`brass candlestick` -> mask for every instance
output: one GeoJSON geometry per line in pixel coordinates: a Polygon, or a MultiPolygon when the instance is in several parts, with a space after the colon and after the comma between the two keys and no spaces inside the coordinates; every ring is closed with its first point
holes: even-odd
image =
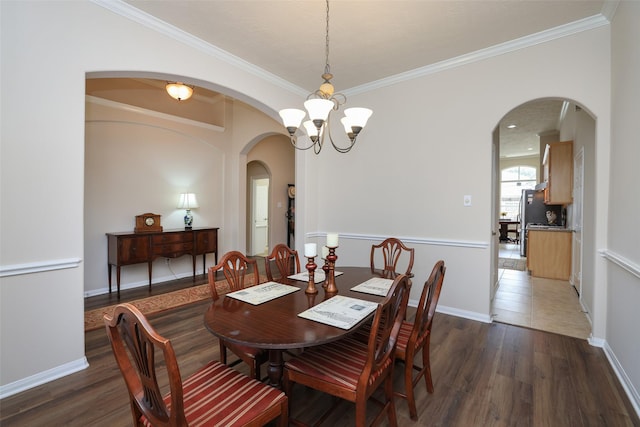
{"type": "Polygon", "coordinates": [[[329,262],[327,258],[325,258],[325,261],[323,266],[322,269],[324,271],[325,275],[325,279],[321,286],[325,289],[326,289],[327,285],[327,279],[329,275],[329,262]]]}
{"type": "Polygon", "coordinates": [[[314,278],[314,270],[315,272],[317,266],[316,265],[314,261],[314,257],[308,257],[308,262],[306,265],[307,271],[308,269],[309,278],[308,285],[305,291],[306,294],[317,294],[318,292],[317,288],[315,287],[314,278]]]}
{"type": "Polygon", "coordinates": [[[328,247],[329,253],[326,259],[328,263],[328,272],[325,283],[326,283],[325,292],[328,294],[335,294],[339,292],[336,286],[335,279],[335,263],[338,257],[334,254],[337,247],[328,247]]]}

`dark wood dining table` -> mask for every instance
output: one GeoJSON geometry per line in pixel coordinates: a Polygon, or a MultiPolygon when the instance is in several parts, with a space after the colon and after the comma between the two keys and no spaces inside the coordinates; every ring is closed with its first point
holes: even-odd
{"type": "MultiPolygon", "coordinates": [[[[327,298],[321,283],[315,283],[319,293],[309,296],[305,292],[307,281],[287,280],[283,283],[299,287],[300,290],[258,305],[243,302],[232,297],[223,296],[211,304],[204,316],[204,324],[212,334],[221,339],[240,344],[268,350],[269,354],[268,376],[271,386],[280,387],[283,371],[283,354],[284,350],[297,349],[319,345],[340,339],[352,333],[373,317],[372,313],[355,326],[347,330],[302,318],[297,315],[327,298]]],[[[339,295],[375,302],[381,302],[384,297],[349,290],[353,287],[373,277],[380,277],[380,274],[372,273],[370,267],[336,267],[336,271],[344,273],[335,277],[339,295]]]]}

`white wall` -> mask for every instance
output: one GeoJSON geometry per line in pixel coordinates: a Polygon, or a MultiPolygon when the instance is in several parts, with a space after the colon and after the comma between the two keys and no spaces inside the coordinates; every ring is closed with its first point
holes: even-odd
{"type": "MultiPolygon", "coordinates": [[[[0,290],[0,376],[0,397],[85,367],[83,320],[84,263],[84,209],[85,79],[88,73],[116,70],[143,76],[157,73],[191,77],[202,85],[259,105],[274,118],[276,110],[300,100],[297,95],[284,91],[277,79],[267,81],[258,74],[236,68],[202,50],[189,47],[90,2],[0,2],[2,52],[1,71],[2,87],[1,166],[0,247],[3,275],[0,290]],[[251,99],[242,92],[261,98],[261,103],[251,99]],[[268,107],[273,101],[283,104],[268,107]]],[[[241,197],[237,194],[240,152],[256,133],[249,125],[231,135],[223,170],[224,183],[233,180],[224,195],[222,227],[225,231],[225,244],[235,247],[244,246],[244,211],[244,183],[241,197]]],[[[256,126],[272,131],[274,120],[264,116],[256,126]]]]}
{"type": "Polygon", "coordinates": [[[607,306],[606,335],[609,350],[608,354],[615,366],[626,374],[622,377],[623,383],[634,396],[636,410],[640,413],[640,336],[637,326],[640,322],[640,311],[637,306],[640,301],[640,251],[637,246],[640,241],[640,228],[635,226],[640,210],[640,176],[638,172],[640,123],[637,104],[640,97],[640,46],[637,42],[640,38],[640,2],[622,1],[619,6],[613,21],[612,38],[612,118],[611,187],[610,207],[608,228],[609,232],[605,255],[610,262],[607,283],[606,302],[607,306]]]}
{"type": "MultiPolygon", "coordinates": [[[[490,309],[489,278],[491,228],[491,137],[493,129],[508,111],[529,100],[547,97],[576,99],[596,112],[598,119],[598,140],[606,152],[609,139],[609,94],[605,83],[609,77],[608,55],[609,37],[608,27],[593,30],[442,72],[430,74],[349,97],[349,105],[365,105],[373,109],[374,113],[354,150],[345,156],[330,152],[319,156],[317,179],[322,184],[315,198],[318,221],[317,232],[330,230],[361,235],[393,235],[412,241],[417,251],[414,283],[427,276],[435,260],[446,252],[447,276],[440,302],[442,306],[488,318],[490,309]],[[472,207],[463,207],[463,195],[472,195],[472,207]],[[553,59],[553,67],[540,67],[553,59]]],[[[348,239],[341,239],[340,255],[357,246],[348,239]]],[[[598,336],[603,336],[604,328],[596,324],[598,336]]],[[[603,238],[596,247],[606,245],[603,238]]],[[[605,154],[600,161],[609,162],[605,154]]]]}
{"type": "MultiPolygon", "coordinates": [[[[415,283],[423,282],[436,259],[445,259],[448,269],[441,300],[442,309],[473,318],[489,320],[491,212],[491,134],[500,119],[513,108],[532,99],[555,97],[572,99],[589,108],[596,119],[596,200],[594,248],[606,249],[609,193],[610,107],[610,27],[604,26],[439,72],[418,74],[412,79],[349,94],[349,104],[369,106],[374,112],[354,151],[340,156],[327,147],[320,156],[296,152],[296,169],[298,229],[295,242],[299,250],[305,240],[322,242],[325,231],[341,232],[338,263],[364,265],[369,244],[391,234],[404,239],[416,248],[415,283]],[[462,207],[463,195],[473,195],[472,207],[462,207]]],[[[276,109],[302,102],[298,93],[271,79],[234,67],[201,51],[181,44],[88,2],[2,2],[2,121],[1,244],[3,266],[83,257],[84,78],[87,71],[123,70],[159,72],[192,77],[216,90],[224,90],[274,116],[276,109]]],[[[0,290],[2,300],[0,382],[6,391],[35,376],[83,358],[83,264],[64,270],[4,277],[0,290]],[[54,323],[34,320],[58,319],[69,325],[61,332],[54,323]],[[56,346],[42,340],[42,336],[55,336],[56,346]],[[16,315],[22,320],[16,329],[16,315]]],[[[606,261],[602,258],[594,264],[594,334],[602,340],[610,335],[621,366],[631,372],[636,388],[640,382],[634,366],[639,350],[628,342],[635,332],[623,326],[625,317],[638,320],[630,311],[607,315],[608,290],[627,302],[637,293],[637,280],[607,284],[606,261]]],[[[224,196],[223,223],[230,246],[245,244],[246,142],[257,136],[242,127],[242,111],[234,110],[230,153],[224,164],[224,182],[228,184],[224,196]]],[[[617,66],[616,84],[622,85],[615,103],[621,128],[615,132],[617,161],[637,157],[632,102],[637,99],[637,73],[627,75],[617,66]]],[[[613,176],[624,191],[613,190],[612,211],[620,199],[637,213],[638,201],[626,202],[628,193],[636,188],[622,179],[624,168],[613,176]]],[[[611,241],[620,252],[632,257],[633,247],[619,225],[614,229],[611,241]]],[[[610,225],[627,223],[637,215],[621,208],[610,225]]],[[[629,42],[638,39],[637,29],[626,23],[620,31],[629,42]]],[[[634,51],[618,40],[620,60],[634,51]]],[[[637,6],[624,6],[637,21],[637,6]]]]}
{"type": "MultiPolygon", "coordinates": [[[[114,105],[105,106],[90,99],[86,105],[85,164],[85,243],[84,265],[85,269],[84,288],[87,295],[106,293],[108,285],[106,232],[132,232],[135,224],[134,216],[147,212],[160,213],[163,230],[184,229],[184,210],[176,208],[179,193],[195,192],[200,208],[192,210],[195,227],[219,227],[219,241],[224,248],[223,209],[225,144],[229,139],[223,129],[209,129],[132,112],[126,106],[114,105]]],[[[171,260],[170,268],[162,259],[156,259],[153,265],[153,283],[192,275],[191,257],[185,256],[171,260]]],[[[146,286],[148,279],[147,264],[122,267],[121,289],[138,286],[146,286]]],[[[112,274],[112,286],[116,287],[116,272],[114,267],[112,274]]],[[[212,265],[214,256],[209,253],[207,264],[212,265]]],[[[198,274],[203,271],[200,259],[197,264],[198,274]]]]}

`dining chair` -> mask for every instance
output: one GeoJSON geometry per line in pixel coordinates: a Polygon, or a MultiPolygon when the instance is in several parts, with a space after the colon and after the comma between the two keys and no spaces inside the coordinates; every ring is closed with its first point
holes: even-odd
{"type": "Polygon", "coordinates": [[[396,412],[394,403],[393,376],[394,358],[397,339],[409,295],[408,284],[409,278],[405,275],[398,275],[394,281],[388,294],[376,309],[367,343],[363,342],[350,336],[327,344],[307,348],[302,354],[289,360],[285,364],[283,383],[285,392],[291,401],[293,385],[297,383],[348,401],[355,403],[356,413],[355,423],[357,427],[364,427],[366,420],[366,406],[373,393],[383,384],[385,402],[377,401],[382,407],[381,411],[377,414],[373,423],[377,424],[386,412],[390,426],[397,426],[396,412]]]}
{"type": "Polygon", "coordinates": [[[300,262],[298,252],[290,248],[285,244],[280,243],[275,246],[270,254],[265,259],[265,269],[268,280],[278,282],[282,281],[292,274],[300,273],[300,262]],[[272,265],[276,265],[278,276],[274,276],[272,272],[272,265]]]}
{"type": "MultiPolygon", "coordinates": [[[[260,279],[256,260],[247,257],[239,251],[229,251],[222,257],[217,265],[209,268],[208,273],[208,279],[211,291],[214,302],[220,298],[221,294],[235,291],[258,284],[260,279]],[[216,281],[216,273],[221,271],[226,281],[216,281]]],[[[268,360],[268,354],[264,350],[230,342],[219,338],[220,360],[222,363],[227,364],[227,349],[231,350],[239,359],[229,365],[232,366],[242,361],[248,365],[250,369],[250,375],[259,380],[261,379],[261,365],[268,360]]]]}
{"type": "Polygon", "coordinates": [[[434,393],[430,363],[430,341],[433,319],[440,294],[446,270],[444,261],[438,260],[435,264],[429,277],[424,285],[416,311],[414,322],[403,321],[401,326],[397,344],[396,359],[404,362],[404,393],[396,392],[396,395],[407,400],[411,419],[416,420],[417,416],[414,389],[422,377],[424,377],[428,393],[434,393]],[[414,362],[415,355],[422,350],[422,366],[417,366],[414,362]],[[413,377],[414,371],[418,371],[418,375],[413,377]]]}
{"type": "Polygon", "coordinates": [[[396,273],[402,273],[410,276],[413,265],[415,249],[406,246],[399,238],[389,237],[379,244],[372,244],[370,256],[371,271],[376,273],[376,261],[381,258],[383,264],[379,269],[386,277],[396,273]],[[407,258],[407,269],[403,272],[398,272],[397,268],[400,257],[407,258]]]}
{"type": "Polygon", "coordinates": [[[172,427],[185,426],[210,426],[214,425],[237,426],[252,425],[261,426],[277,419],[277,425],[283,427],[288,425],[288,399],[283,392],[246,376],[217,361],[210,362],[182,381],[175,353],[170,341],[158,334],[139,310],[131,304],[121,304],[115,307],[112,317],[105,314],[104,322],[116,361],[125,381],[128,391],[134,426],[172,427]],[[163,379],[168,378],[169,392],[163,396],[158,377],[163,379]],[[156,351],[162,355],[158,364],[163,367],[156,367],[156,351]]]}

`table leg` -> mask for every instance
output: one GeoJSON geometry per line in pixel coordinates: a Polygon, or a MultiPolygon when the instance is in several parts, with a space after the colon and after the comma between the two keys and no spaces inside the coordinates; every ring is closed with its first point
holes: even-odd
{"type": "Polygon", "coordinates": [[[276,349],[269,349],[269,365],[267,371],[268,371],[269,383],[272,386],[276,388],[281,388],[281,385],[283,373],[283,354],[282,350],[276,349]]]}

